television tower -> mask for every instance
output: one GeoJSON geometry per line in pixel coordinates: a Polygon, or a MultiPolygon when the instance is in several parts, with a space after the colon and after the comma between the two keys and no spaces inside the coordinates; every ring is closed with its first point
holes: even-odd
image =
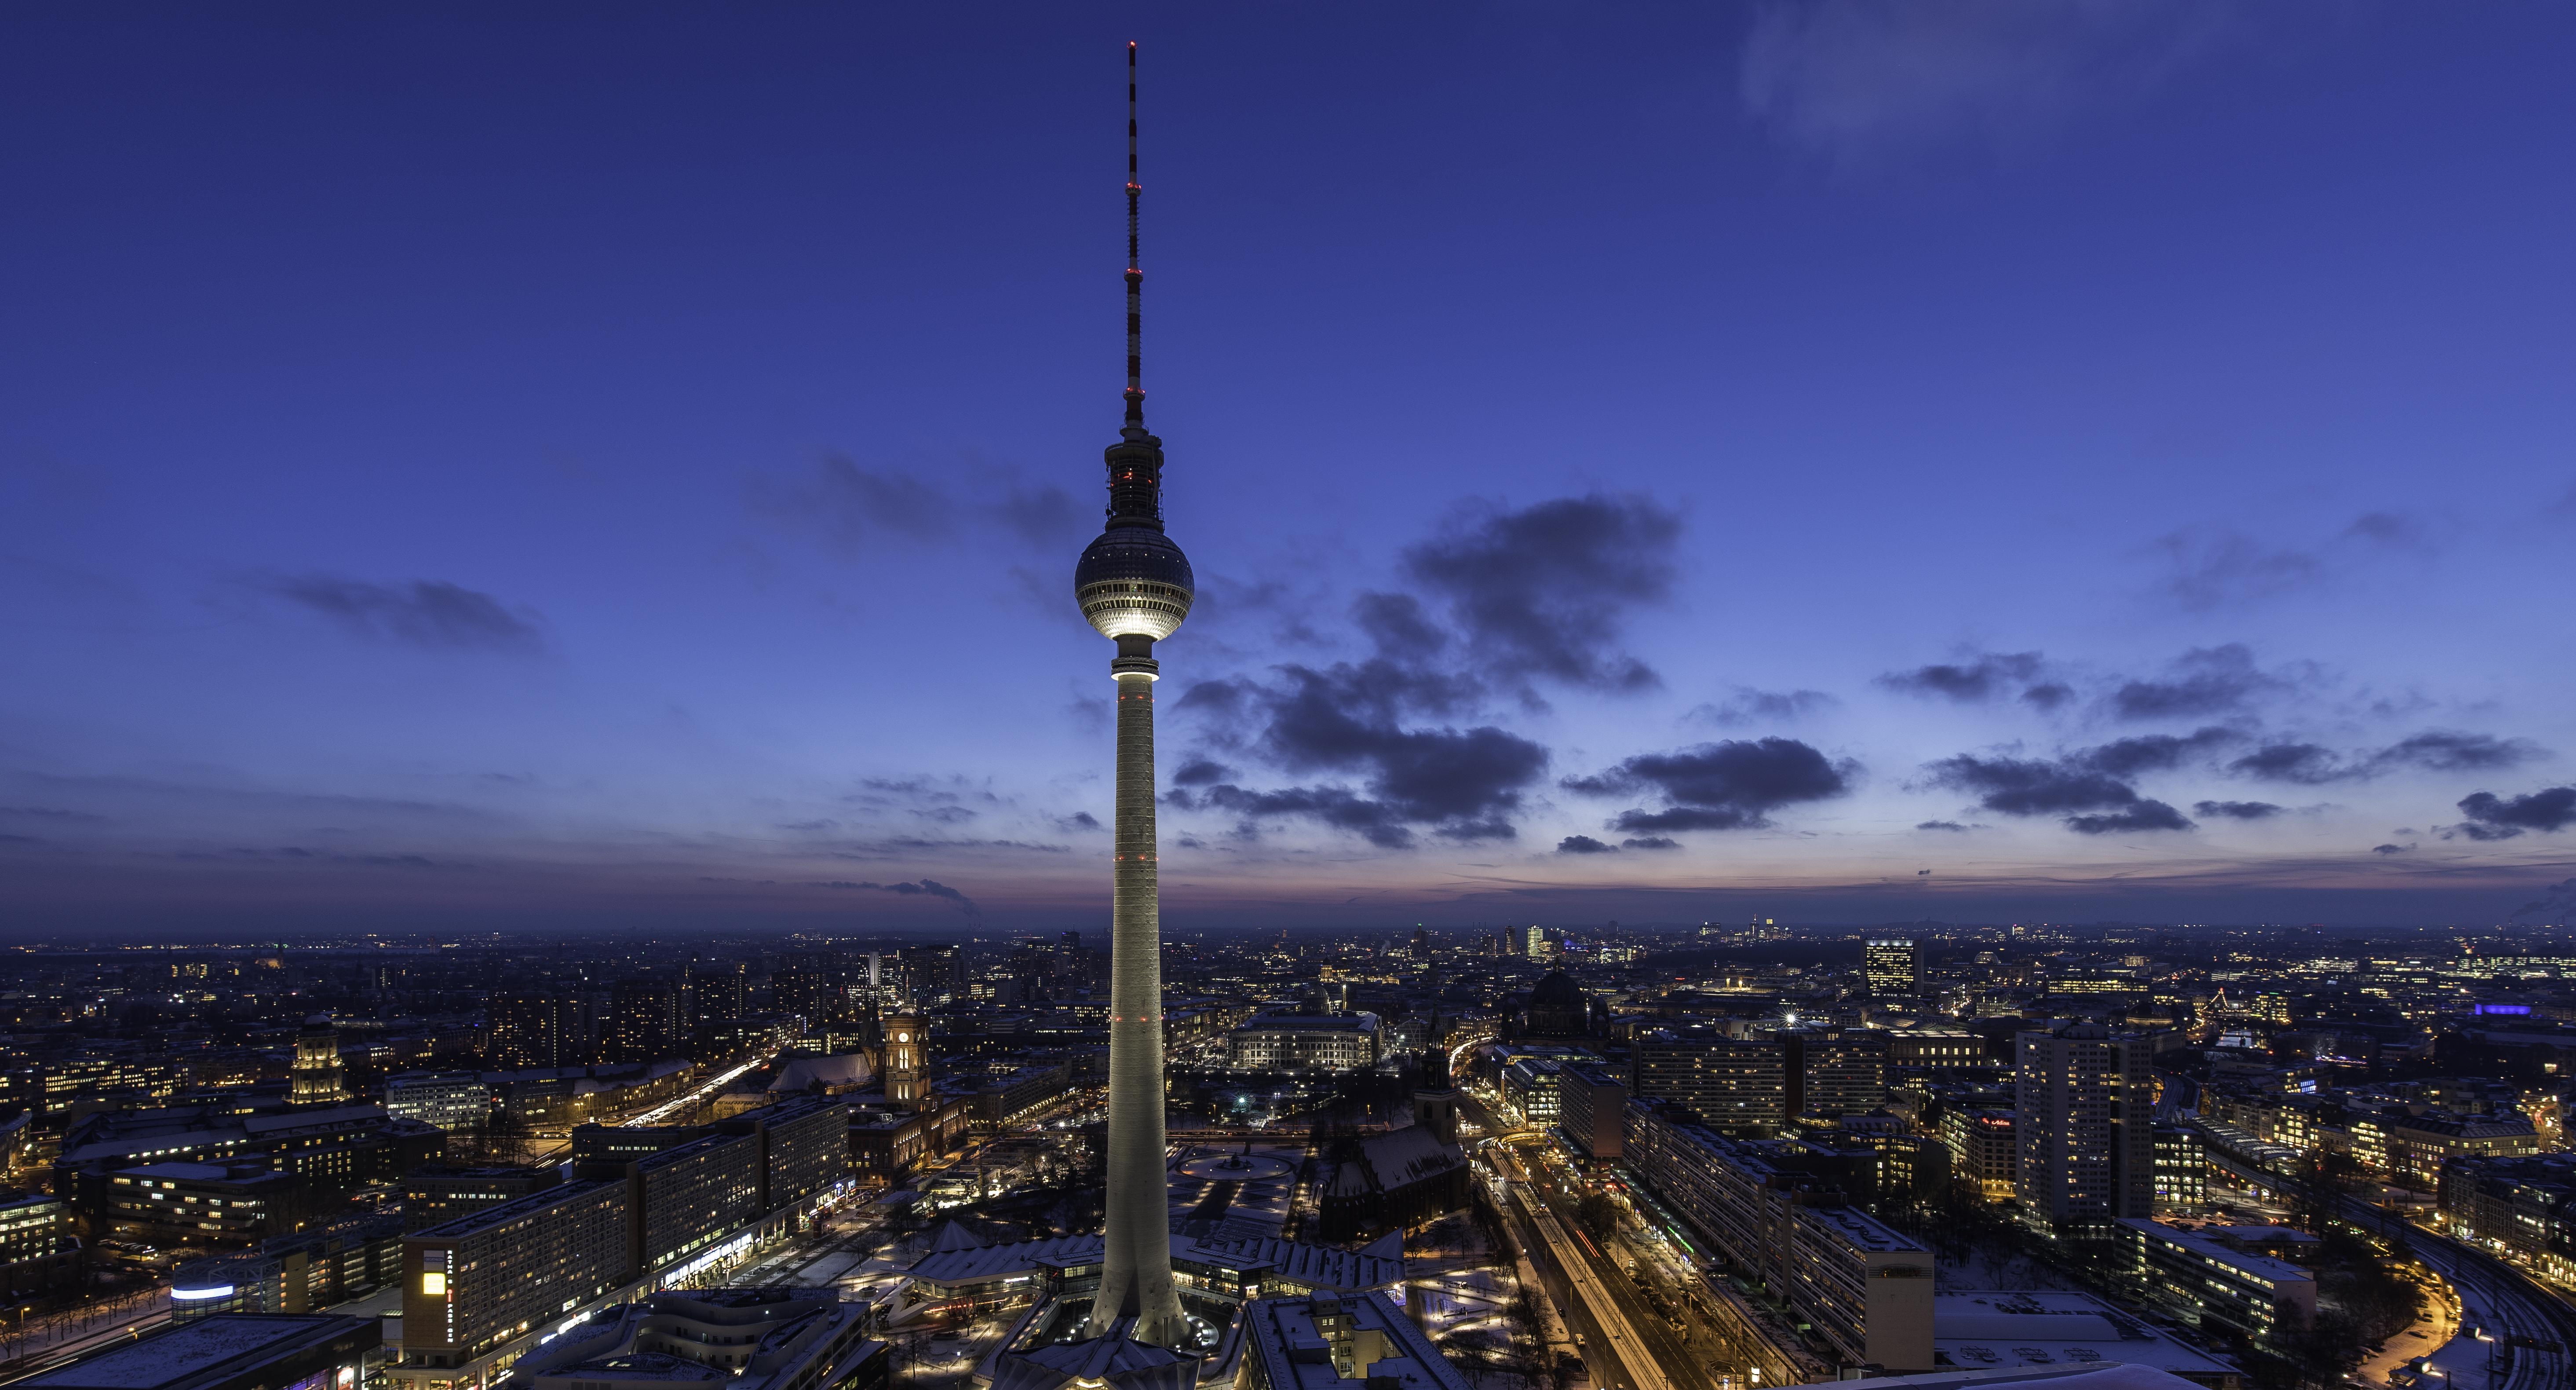
{"type": "Polygon", "coordinates": [[[1086,1330],[1091,1337],[1109,1336],[1123,1317],[1135,1319],[1125,1335],[1137,1341],[1178,1348],[1190,1338],[1171,1272],[1168,1221],[1153,720],[1154,643],[1176,631],[1193,603],[1193,575],[1181,550],[1165,535],[1160,505],[1162,442],[1144,429],[1141,351],[1135,45],[1128,45],[1128,131],[1125,412],[1120,441],[1106,449],[1109,498],[1104,532],[1084,550],[1076,570],[1076,597],[1087,621],[1118,645],[1110,667],[1117,691],[1108,1143],[1103,1277],[1086,1330]]]}

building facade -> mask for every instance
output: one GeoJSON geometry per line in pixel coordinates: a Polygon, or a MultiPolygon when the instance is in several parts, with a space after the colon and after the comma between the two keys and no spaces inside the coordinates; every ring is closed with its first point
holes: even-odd
{"type": "Polygon", "coordinates": [[[2027,1031],[2017,1035],[2016,1126],[2020,1149],[2016,1179],[2017,1199],[2033,1217],[2055,1224],[2150,1217],[2154,1208],[2153,1080],[2150,1043],[2141,1036],[2114,1033],[2102,1024],[2081,1022],[2046,1031],[2027,1031]]]}

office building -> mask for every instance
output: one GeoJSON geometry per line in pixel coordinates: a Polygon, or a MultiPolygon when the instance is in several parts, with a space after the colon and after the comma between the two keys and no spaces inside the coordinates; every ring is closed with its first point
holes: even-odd
{"type": "Polygon", "coordinates": [[[1561,1072],[1558,1129],[1584,1157],[1610,1163],[1621,1158],[1628,1090],[1618,1076],[1601,1067],[1567,1066],[1561,1072]]]}
{"type": "Polygon", "coordinates": [[[2366,1170],[2400,1184],[2417,1187],[2434,1187],[2445,1165],[2455,1159],[2485,1159],[2537,1154],[2541,1148],[2533,1119],[2521,1113],[2461,1114],[2437,1110],[2413,1113],[2402,1107],[2388,1107],[2352,1118],[2349,1129],[2353,1154],[2366,1170]]]}
{"type": "Polygon", "coordinates": [[[1775,1038],[1733,1038],[1711,1025],[1695,1024],[1676,1028],[1640,1029],[1632,1040],[1630,1092],[1637,1099],[1677,1103],[1690,1109],[1710,1126],[1730,1135],[1770,1134],[1788,1121],[1788,1090],[1783,1045],[1775,1038]]]}
{"type": "Polygon", "coordinates": [[[1950,1149],[1953,1180],[1966,1184],[1980,1200],[1992,1203],[2014,1200],[2019,1157],[2014,1114],[2009,1111],[1954,1107],[1943,1112],[1940,1122],[1942,1141],[1950,1149]]]}
{"type": "Polygon", "coordinates": [[[720,1288],[652,1293],[637,1301],[603,1308],[520,1359],[512,1369],[512,1383],[526,1390],[590,1390],[642,1381],[671,1390],[722,1386],[729,1390],[880,1390],[888,1382],[888,1345],[865,1336],[868,1304],[841,1302],[833,1291],[801,1288],[720,1288]]]}
{"type": "Polygon", "coordinates": [[[400,1215],[378,1215],[343,1221],[331,1226],[266,1240],[250,1251],[190,1261],[173,1270],[170,1303],[172,1320],[186,1321],[223,1313],[302,1314],[328,1308],[397,1282],[401,1277],[404,1222],[400,1215]]]}
{"type": "Polygon", "coordinates": [[[1469,1381],[1440,1354],[1425,1333],[1387,1293],[1258,1299],[1244,1306],[1242,1367],[1235,1382],[1239,1390],[1470,1390],[1469,1381]]]}
{"type": "Polygon", "coordinates": [[[1984,1041],[1975,1034],[1961,1028],[1901,1028],[1888,1032],[1888,1064],[1891,1069],[1916,1068],[1949,1068],[1981,1065],[1985,1060],[1984,1041]]]}
{"type": "Polygon", "coordinates": [[[314,1202],[310,1185],[293,1172],[272,1169],[264,1157],[220,1163],[163,1162],[121,1169],[105,1176],[100,1202],[88,1203],[94,1230],[116,1239],[160,1246],[240,1246],[299,1231],[307,1224],[314,1202]]]}
{"type": "Polygon", "coordinates": [[[490,1119],[491,1089],[478,1071],[414,1072],[399,1073],[386,1081],[385,1110],[396,1117],[417,1121],[445,1132],[474,1131],[490,1119]]]}
{"type": "Polygon", "coordinates": [[[2438,1189],[2442,1228],[2459,1239],[2498,1245],[2562,1283],[2576,1282],[2576,1154],[2561,1152],[2552,1154],[2454,1158],[2441,1169],[2438,1189]]]}
{"type": "Polygon", "coordinates": [[[124,1339],[16,1383],[46,1390],[298,1390],[347,1390],[364,1382],[385,1353],[379,1319],[371,1317],[229,1313],[193,1319],[124,1339]]]}
{"type": "Polygon", "coordinates": [[[1024,1117],[1077,1093],[1070,1066],[1060,1063],[1021,1067],[1006,1074],[983,1078],[974,1095],[975,1122],[987,1128],[1001,1128],[1018,1122],[1024,1117]]]}
{"type": "Polygon", "coordinates": [[[2202,1137],[2196,1130],[2180,1125],[2155,1125],[2153,1135],[2153,1202],[2156,1213],[2193,1210],[2206,1204],[2208,1159],[2202,1137]]]}
{"type": "Polygon", "coordinates": [[[1870,994],[1882,996],[1912,996],[1920,993],[1923,982],[1922,947],[1912,938],[1880,937],[1866,939],[1863,950],[1863,976],[1870,994]]]}
{"type": "Polygon", "coordinates": [[[841,1104],[825,1097],[802,1097],[702,1128],[576,1131],[572,1181],[487,1207],[406,1236],[405,1357],[387,1372],[397,1390],[461,1390],[500,1369],[569,1316],[649,1280],[681,1279],[791,1228],[847,1171],[845,1127],[841,1104]]]}
{"type": "Polygon", "coordinates": [[[1381,1055],[1381,1028],[1377,1014],[1361,1013],[1323,1015],[1276,1013],[1258,1015],[1228,1034],[1228,1066],[1239,1070],[1347,1072],[1375,1067],[1381,1055]]]}
{"type": "Polygon", "coordinates": [[[2018,1200],[2033,1217],[2055,1225],[2152,1216],[2154,1187],[2153,1086],[2150,1042],[2141,1036],[2114,1033],[2102,1024],[2079,1022],[2046,1031],[2024,1031],[2017,1036],[2016,1127],[2020,1148],[2016,1187],[2018,1200]]]}
{"type": "Polygon", "coordinates": [[[78,1243],[73,1236],[73,1215],[70,1206],[54,1193],[28,1193],[0,1198],[0,1296],[16,1299],[29,1298],[78,1284],[83,1277],[78,1243]]]}
{"type": "Polygon", "coordinates": [[[488,1207],[515,1200],[555,1186],[562,1180],[563,1170],[559,1163],[531,1166],[471,1166],[432,1164],[419,1166],[403,1176],[402,1215],[407,1229],[418,1230],[451,1222],[488,1207]]]}
{"type": "Polygon", "coordinates": [[[2219,1239],[2210,1230],[2188,1231],[2155,1220],[2121,1218],[2116,1224],[2128,1242],[2129,1272],[2143,1298],[2191,1326],[2216,1326],[2263,1342],[2279,1327],[2301,1328],[2317,1315],[2317,1291],[2313,1276],[2302,1267],[2240,1249],[2219,1239]]]}

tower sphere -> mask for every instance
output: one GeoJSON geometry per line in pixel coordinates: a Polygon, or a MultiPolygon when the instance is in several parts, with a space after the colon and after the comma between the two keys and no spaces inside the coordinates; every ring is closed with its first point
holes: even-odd
{"type": "Polygon", "coordinates": [[[1181,625],[1194,600],[1193,574],[1181,549],[1155,526],[1132,525],[1111,527],[1088,546],[1076,564],[1076,597],[1086,619],[1105,637],[1142,636],[1158,641],[1167,638],[1181,625]]]}

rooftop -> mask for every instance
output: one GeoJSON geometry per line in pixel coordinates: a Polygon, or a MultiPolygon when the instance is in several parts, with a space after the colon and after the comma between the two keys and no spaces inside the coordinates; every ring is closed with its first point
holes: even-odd
{"type": "Polygon", "coordinates": [[[30,1386],[75,1387],[79,1390],[150,1390],[242,1374],[268,1358],[290,1354],[329,1340],[334,1335],[373,1328],[368,1320],[327,1315],[215,1314],[157,1332],[19,1382],[30,1386]]]}
{"type": "Polygon", "coordinates": [[[2007,1370],[2019,1368],[2118,1364],[2150,1368],[2170,1375],[2198,1377],[2235,1373],[2234,1366],[2176,1342],[2143,1322],[2083,1293],[2046,1291],[1989,1291],[1938,1295],[1933,1298],[1934,1350],[1937,1365],[1965,1370],[2007,1370]]]}

